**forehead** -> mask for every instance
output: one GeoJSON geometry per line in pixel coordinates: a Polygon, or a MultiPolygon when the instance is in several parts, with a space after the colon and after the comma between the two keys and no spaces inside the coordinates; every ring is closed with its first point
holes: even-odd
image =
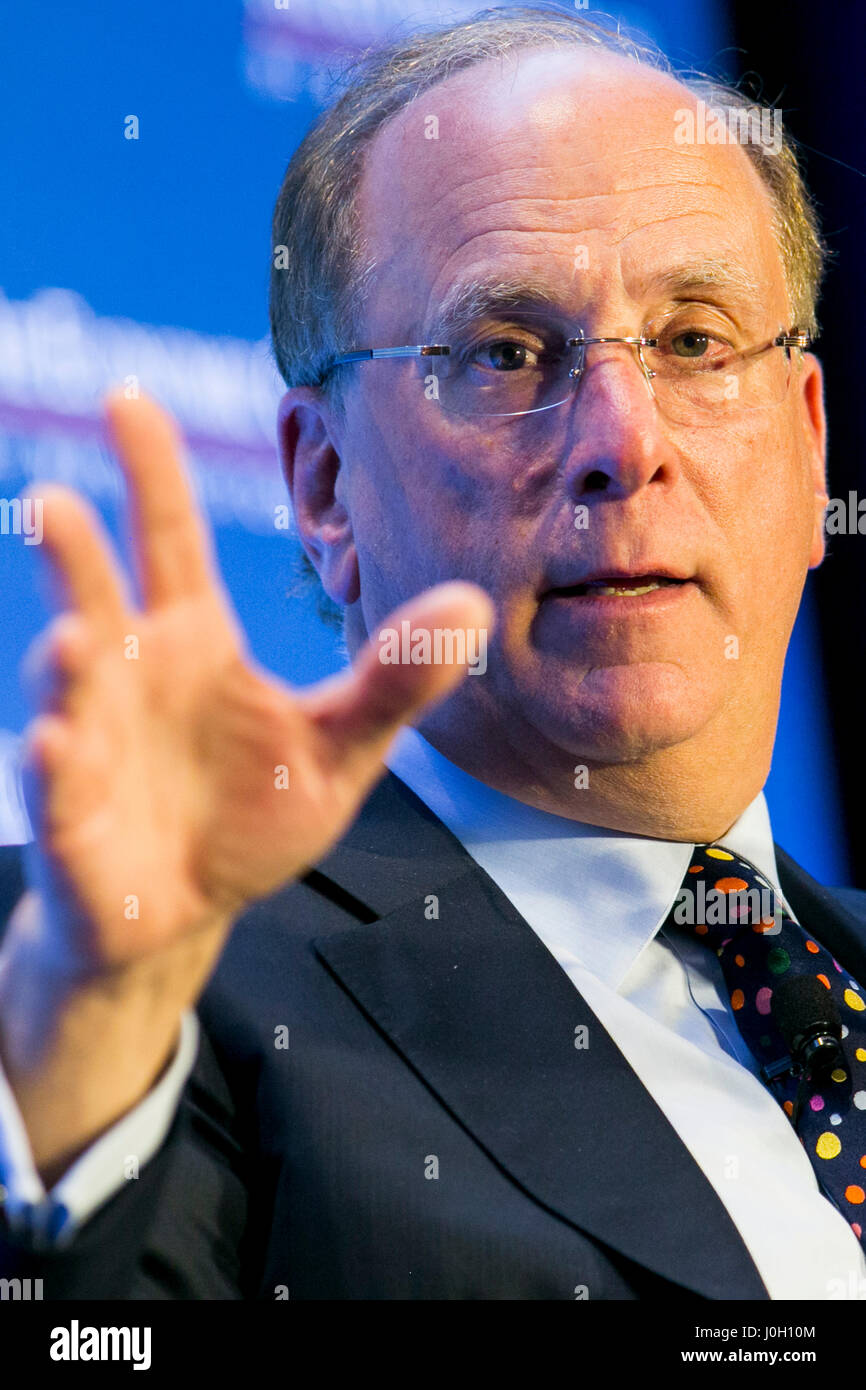
{"type": "Polygon", "coordinates": [[[478,274],[532,275],[547,279],[575,309],[594,297],[615,312],[638,300],[672,267],[716,261],[743,268],[766,289],[766,303],[784,297],[784,275],[774,235],[770,196],[745,152],[737,144],[682,143],[684,111],[696,111],[697,99],[675,79],[617,56],[576,49],[529,50],[480,64],[439,83],[416,99],[379,131],[368,152],[358,197],[367,248],[377,264],[367,317],[383,325],[420,320],[454,285],[478,274]],[[580,277],[573,274],[578,249],[582,248],[580,277]]]}

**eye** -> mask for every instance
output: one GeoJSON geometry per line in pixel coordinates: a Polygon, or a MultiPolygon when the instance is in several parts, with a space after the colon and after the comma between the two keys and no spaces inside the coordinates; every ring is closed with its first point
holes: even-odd
{"type": "Polygon", "coordinates": [[[469,356],[479,365],[502,373],[518,371],[523,368],[538,366],[539,353],[524,343],[508,338],[500,338],[482,343],[471,349],[469,356]]]}
{"type": "Polygon", "coordinates": [[[672,350],[676,356],[687,358],[700,358],[707,354],[711,340],[708,334],[692,330],[684,330],[674,335],[670,340],[672,350]]]}
{"type": "Polygon", "coordinates": [[[727,340],[708,325],[698,324],[680,324],[669,324],[657,335],[650,332],[648,336],[658,336],[659,353],[670,369],[716,371],[725,369],[735,351],[727,340]]]}

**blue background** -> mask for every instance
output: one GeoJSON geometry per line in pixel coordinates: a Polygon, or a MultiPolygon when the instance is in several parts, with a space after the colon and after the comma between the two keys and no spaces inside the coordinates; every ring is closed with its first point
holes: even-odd
{"type": "MultiPolygon", "coordinates": [[[[230,0],[207,5],[151,0],[145,5],[45,3],[8,10],[3,21],[3,80],[0,86],[0,185],[6,192],[0,227],[0,283],[8,299],[25,299],[43,286],[76,290],[97,314],[259,341],[266,335],[271,210],[289,156],[318,108],[308,91],[282,101],[253,86],[247,78],[242,4],[230,0]],[[123,119],[132,112],[140,119],[140,139],[123,139],[123,119]]],[[[823,882],[842,883],[849,875],[813,602],[808,589],[787,664],[778,742],[767,793],[777,840],[823,882]]],[[[319,623],[309,601],[291,596],[297,552],[293,541],[224,524],[215,532],[222,571],[259,661],[295,682],[307,682],[342,664],[336,634],[319,623]]],[[[47,617],[37,549],[3,536],[0,553],[4,648],[0,694],[0,728],[20,731],[29,716],[15,675],[24,649],[47,617]]],[[[620,7],[619,14],[638,23],[679,61],[714,70],[730,69],[732,36],[724,7],[708,3],[620,7]]],[[[23,480],[8,468],[0,492],[12,497],[23,480]]],[[[435,17],[435,6],[405,5],[405,16],[435,17]]],[[[274,456],[274,499],[284,497],[274,456]]],[[[118,529],[114,508],[103,507],[111,527],[118,529]]]]}

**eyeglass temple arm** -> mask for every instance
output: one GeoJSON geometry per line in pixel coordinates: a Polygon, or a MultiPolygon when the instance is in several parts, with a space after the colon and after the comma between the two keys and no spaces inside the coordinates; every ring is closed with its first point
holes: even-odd
{"type": "Polygon", "coordinates": [[[450,347],[442,345],[415,345],[384,348],[361,349],[342,354],[331,362],[330,366],[339,366],[366,360],[385,358],[399,358],[450,355],[450,347]]]}

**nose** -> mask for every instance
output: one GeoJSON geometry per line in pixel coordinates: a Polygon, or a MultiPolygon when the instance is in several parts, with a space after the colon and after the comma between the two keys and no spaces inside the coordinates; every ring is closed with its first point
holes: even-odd
{"type": "Polygon", "coordinates": [[[630,496],[651,483],[672,483],[677,469],[677,454],[663,427],[661,416],[634,346],[620,342],[591,344],[584,351],[584,369],[575,383],[574,396],[562,408],[568,416],[568,438],[566,468],[570,492],[579,498],[596,491],[622,498],[630,496]]]}

